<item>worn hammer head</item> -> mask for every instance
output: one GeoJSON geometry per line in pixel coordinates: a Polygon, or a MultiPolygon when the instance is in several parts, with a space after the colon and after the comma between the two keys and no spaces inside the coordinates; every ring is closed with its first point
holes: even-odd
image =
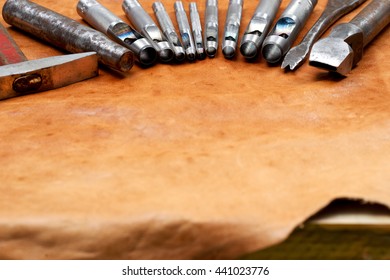
{"type": "Polygon", "coordinates": [[[314,44],[310,54],[309,63],[310,65],[346,76],[362,57],[362,53],[364,44],[363,39],[363,32],[356,26],[347,22],[346,24],[341,24],[335,27],[329,37],[320,40],[314,44]]]}
{"type": "Polygon", "coordinates": [[[98,59],[95,52],[86,52],[88,53],[72,54],[45,58],[0,66],[0,100],[14,97],[53,89],[61,87],[90,78],[98,75],[98,59]]]}
{"type": "Polygon", "coordinates": [[[0,24],[0,66],[0,95],[0,100],[27,94],[44,91],[61,87],[93,77],[98,75],[98,58],[96,52],[89,52],[77,54],[72,54],[52,57],[28,61],[16,43],[10,35],[4,26],[0,24]]]}

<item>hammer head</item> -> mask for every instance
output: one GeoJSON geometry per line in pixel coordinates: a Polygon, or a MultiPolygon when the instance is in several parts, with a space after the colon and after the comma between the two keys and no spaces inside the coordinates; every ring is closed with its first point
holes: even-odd
{"type": "Polygon", "coordinates": [[[44,91],[61,87],[99,75],[98,74],[98,60],[96,52],[87,52],[89,53],[72,54],[52,57],[5,65],[0,67],[0,100],[23,95],[33,93],[44,91]]]}

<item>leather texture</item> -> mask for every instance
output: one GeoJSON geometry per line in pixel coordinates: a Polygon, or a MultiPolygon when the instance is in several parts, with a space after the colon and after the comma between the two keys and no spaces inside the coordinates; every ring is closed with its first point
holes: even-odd
{"type": "MultiPolygon", "coordinates": [[[[295,72],[284,73],[280,67],[270,66],[262,59],[249,63],[239,54],[232,60],[226,60],[219,49],[216,58],[178,64],[160,64],[144,69],[136,65],[126,74],[118,74],[102,66],[99,77],[52,91],[0,101],[0,259],[230,259],[283,241],[295,227],[335,198],[358,198],[390,205],[390,74],[388,64],[390,57],[389,31],[387,27],[365,50],[363,59],[347,78],[339,78],[305,64],[295,72]]],[[[65,53],[7,25],[3,22],[28,58],[34,59],[65,53]]],[[[82,22],[76,11],[76,1],[37,0],[37,3],[82,22]]],[[[258,2],[248,0],[244,5],[240,38],[258,2]]],[[[296,44],[319,16],[327,2],[320,0],[296,44]]],[[[120,0],[100,0],[102,4],[124,19],[120,0]]],[[[228,1],[219,1],[220,38],[222,34],[228,1]]],[[[169,0],[164,4],[175,25],[173,1],[169,0]]],[[[141,3],[152,16],[152,1],[146,0],[141,3]]],[[[201,0],[198,5],[203,25],[205,0],[201,0]]],[[[354,16],[360,8],[341,20],[345,22],[354,16]]],[[[278,16],[289,2],[284,0],[278,16]]],[[[189,1],[183,1],[187,13],[189,1]]]]}

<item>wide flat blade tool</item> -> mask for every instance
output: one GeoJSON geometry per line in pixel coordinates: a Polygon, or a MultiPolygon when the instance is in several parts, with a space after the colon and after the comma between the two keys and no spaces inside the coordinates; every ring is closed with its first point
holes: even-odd
{"type": "Polygon", "coordinates": [[[363,48],[372,41],[380,31],[390,23],[390,0],[374,0],[348,23],[342,23],[333,28],[333,29],[328,37],[320,40],[313,45],[309,60],[310,65],[346,76],[357,63],[362,59],[363,53],[363,48]]]}
{"type": "Polygon", "coordinates": [[[97,53],[99,61],[113,69],[124,72],[129,71],[132,67],[134,63],[134,55],[130,50],[115,42],[108,38],[105,34],[49,9],[27,0],[7,0],[3,7],[2,14],[5,21],[10,24],[58,47],[66,50],[72,53],[88,52],[92,51],[97,53]]]}
{"type": "Polygon", "coordinates": [[[24,55],[3,25],[0,24],[0,66],[0,83],[0,100],[6,99],[18,96],[45,91],[61,87],[87,79],[94,77],[98,75],[98,59],[95,52],[91,52],[58,56],[28,61],[24,55]]]}
{"type": "Polygon", "coordinates": [[[88,23],[93,27],[106,35],[118,43],[131,50],[134,54],[136,60],[143,66],[149,66],[155,63],[157,56],[157,52],[148,40],[126,23],[97,1],[95,0],[79,0],[77,7],[78,14],[88,23]]]}
{"type": "Polygon", "coordinates": [[[320,17],[307,33],[301,42],[296,46],[290,49],[287,53],[282,63],[281,68],[283,69],[288,68],[286,69],[294,70],[301,66],[308,57],[311,49],[314,43],[321,37],[324,32],[340,18],[359,6],[367,0],[329,0],[323,12],[320,17]]]}

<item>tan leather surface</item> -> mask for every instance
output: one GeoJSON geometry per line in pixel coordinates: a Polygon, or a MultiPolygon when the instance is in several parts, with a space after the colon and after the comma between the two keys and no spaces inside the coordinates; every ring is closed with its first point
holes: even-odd
{"type": "MultiPolygon", "coordinates": [[[[0,258],[33,259],[96,259],[188,259],[233,258],[284,240],[293,228],[333,199],[339,197],[361,198],[390,205],[390,101],[389,82],[390,41],[388,27],[365,51],[363,59],[348,78],[340,79],[305,64],[294,73],[285,73],[278,67],[270,67],[262,60],[248,64],[240,54],[232,61],[224,59],[220,48],[216,58],[177,65],[157,65],[146,70],[136,66],[127,74],[120,76],[105,68],[101,69],[99,77],[53,91],[0,101],[0,258]]],[[[65,53],[12,28],[8,29],[30,60],[65,53]]],[[[34,2],[81,21],[75,9],[76,1],[57,1],[41,0],[34,2]]],[[[253,13],[257,1],[246,1],[244,8],[241,35],[253,13]]],[[[120,1],[101,0],[102,4],[124,18],[120,1]]],[[[326,1],[320,0],[304,32],[308,30],[321,13],[326,1]]],[[[220,1],[220,36],[222,32],[228,1],[220,1]]],[[[169,13],[174,20],[173,1],[163,1],[169,13]]],[[[150,14],[152,1],[141,1],[150,14]]],[[[198,2],[203,23],[204,0],[198,2]]],[[[349,20],[356,11],[342,20],[349,20]]],[[[283,1],[282,10],[289,2],[283,1]]]]}

